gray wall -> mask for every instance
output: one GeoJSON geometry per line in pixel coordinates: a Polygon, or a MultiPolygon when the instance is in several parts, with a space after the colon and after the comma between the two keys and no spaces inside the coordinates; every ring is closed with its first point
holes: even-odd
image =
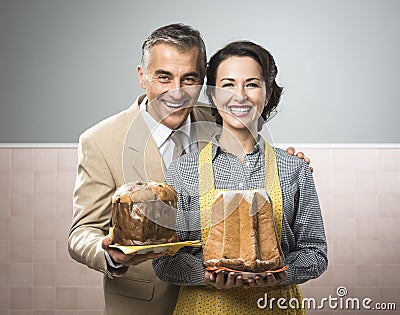
{"type": "Polygon", "coordinates": [[[256,1],[143,1],[67,0],[0,0],[0,142],[77,142],[80,133],[97,122],[129,106],[142,91],[138,85],[136,69],[140,59],[141,42],[154,28],[174,22],[181,22],[193,25],[202,32],[210,55],[230,40],[241,39],[254,40],[269,49],[275,57],[279,68],[278,82],[286,88],[278,115],[268,125],[275,142],[302,143],[400,143],[400,129],[397,121],[400,116],[399,92],[400,54],[400,0],[371,1],[360,0],[320,1],[316,0],[256,1]]]}

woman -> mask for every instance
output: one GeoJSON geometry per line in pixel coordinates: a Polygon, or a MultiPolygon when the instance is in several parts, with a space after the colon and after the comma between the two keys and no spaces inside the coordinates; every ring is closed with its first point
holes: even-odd
{"type": "Polygon", "coordinates": [[[249,41],[237,41],[229,44],[217,52],[210,60],[207,72],[208,95],[222,129],[201,152],[186,155],[171,164],[165,181],[177,189],[179,201],[178,208],[177,229],[180,240],[202,240],[203,246],[208,236],[201,213],[210,207],[214,196],[221,190],[266,189],[270,194],[274,210],[274,218],[288,270],[277,273],[269,273],[265,279],[257,276],[245,282],[240,275],[207,272],[202,265],[202,248],[184,248],[172,257],[167,255],[153,261],[153,266],[158,276],[165,281],[182,285],[175,311],[179,314],[188,313],[214,314],[218,313],[255,314],[304,314],[304,310],[289,301],[294,298],[301,304],[301,293],[298,284],[317,277],[327,269],[327,247],[320,208],[310,169],[306,163],[280,149],[271,147],[258,134],[263,124],[278,105],[282,91],[275,81],[277,70],[273,57],[262,47],[249,41]],[[281,308],[276,302],[281,298],[281,304],[281,308]]]}

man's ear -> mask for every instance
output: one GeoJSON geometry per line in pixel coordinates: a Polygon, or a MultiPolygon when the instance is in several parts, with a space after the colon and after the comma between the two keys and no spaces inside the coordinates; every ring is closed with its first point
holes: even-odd
{"type": "Polygon", "coordinates": [[[138,77],[140,85],[143,89],[146,89],[146,86],[144,78],[144,73],[143,69],[141,65],[140,64],[137,68],[138,77]]]}

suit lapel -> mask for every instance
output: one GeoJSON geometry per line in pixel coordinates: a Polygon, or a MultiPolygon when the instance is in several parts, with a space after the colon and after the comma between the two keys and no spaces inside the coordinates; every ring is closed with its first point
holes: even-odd
{"type": "Polygon", "coordinates": [[[128,115],[131,120],[131,124],[127,132],[124,144],[123,153],[123,162],[124,178],[125,182],[140,180],[144,181],[149,180],[164,181],[165,171],[161,155],[160,154],[155,142],[140,112],[139,105],[143,98],[139,99],[128,109],[128,115]]]}

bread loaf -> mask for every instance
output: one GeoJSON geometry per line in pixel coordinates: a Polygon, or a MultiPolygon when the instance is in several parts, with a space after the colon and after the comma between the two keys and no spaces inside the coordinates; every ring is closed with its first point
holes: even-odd
{"type": "Polygon", "coordinates": [[[222,267],[242,271],[256,272],[271,271],[279,269],[283,266],[283,260],[281,248],[277,237],[274,223],[272,205],[267,195],[256,191],[252,192],[246,191],[247,192],[233,191],[219,194],[214,201],[211,211],[211,220],[213,224],[210,230],[203,254],[203,263],[205,267],[222,267]]]}
{"type": "Polygon", "coordinates": [[[177,242],[178,238],[175,230],[177,199],[177,194],[174,188],[165,183],[153,181],[144,182],[138,181],[138,182],[125,184],[118,188],[112,197],[112,222],[114,243],[120,245],[147,245],[177,242]]]}

